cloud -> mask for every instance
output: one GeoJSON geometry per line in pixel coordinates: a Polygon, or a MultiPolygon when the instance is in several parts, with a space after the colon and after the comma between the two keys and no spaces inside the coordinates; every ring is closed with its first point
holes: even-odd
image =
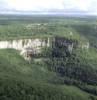
{"type": "Polygon", "coordinates": [[[62,6],[62,2],[65,0],[9,0],[8,4],[11,5],[9,6],[17,10],[23,10],[27,11],[28,10],[33,10],[31,11],[35,10],[39,10],[38,11],[42,10],[55,9],[64,9],[63,4],[62,6]]]}
{"type": "Polygon", "coordinates": [[[64,3],[65,9],[77,10],[78,12],[78,10],[81,11],[95,11],[96,8],[97,10],[97,0],[68,0],[68,3],[67,1],[66,3],[67,0],[64,0],[64,3]]]}
{"type": "Polygon", "coordinates": [[[48,12],[52,11],[50,12],[52,12],[56,11],[55,12],[72,13],[83,13],[81,12],[86,13],[97,14],[97,0],[0,0],[0,11],[5,10],[21,11],[33,11],[31,12],[35,11],[48,12]]]}

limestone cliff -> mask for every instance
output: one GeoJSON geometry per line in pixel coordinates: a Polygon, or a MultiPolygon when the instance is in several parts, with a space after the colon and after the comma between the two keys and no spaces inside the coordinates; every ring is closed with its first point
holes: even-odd
{"type": "Polygon", "coordinates": [[[52,48],[57,48],[55,49],[59,48],[63,48],[64,50],[65,51],[70,53],[71,54],[74,48],[78,48],[79,47],[81,49],[89,49],[89,45],[88,41],[85,45],[85,43],[83,44],[78,43],[78,41],[76,40],[68,39],[64,37],[56,37],[52,38],[42,38],[26,39],[11,40],[7,41],[0,41],[0,49],[8,49],[6,48],[11,49],[9,48],[14,49],[15,49],[20,51],[20,55],[21,55],[27,60],[29,60],[32,56],[32,55],[41,53],[43,47],[48,47],[52,46],[52,48]]]}
{"type": "Polygon", "coordinates": [[[4,41],[0,41],[0,49],[14,49],[19,50],[21,55],[23,55],[25,59],[29,59],[27,57],[27,55],[31,53],[31,54],[35,53],[33,54],[37,53],[40,53],[41,52],[41,48],[44,47],[49,47],[50,45],[50,43],[49,38],[44,39],[46,38],[42,39],[41,38],[39,39],[40,38],[37,38],[33,39],[22,39],[16,40],[4,41]]]}

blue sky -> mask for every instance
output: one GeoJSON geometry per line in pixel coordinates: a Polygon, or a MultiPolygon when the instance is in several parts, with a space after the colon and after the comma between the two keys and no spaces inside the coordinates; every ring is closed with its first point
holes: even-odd
{"type": "Polygon", "coordinates": [[[28,13],[38,12],[47,14],[48,13],[56,13],[71,14],[82,14],[97,15],[97,0],[0,0],[0,13],[15,13],[20,12],[22,13],[27,12],[25,13],[29,12],[28,13]]]}

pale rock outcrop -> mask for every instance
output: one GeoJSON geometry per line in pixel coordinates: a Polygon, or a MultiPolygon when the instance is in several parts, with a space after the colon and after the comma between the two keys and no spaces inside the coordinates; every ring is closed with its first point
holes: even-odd
{"type": "Polygon", "coordinates": [[[90,43],[89,42],[85,42],[85,43],[80,42],[78,47],[83,50],[88,50],[90,47],[90,43]]]}
{"type": "Polygon", "coordinates": [[[82,49],[87,49],[88,50],[90,46],[89,42],[86,43],[82,45],[82,49]]]}
{"type": "Polygon", "coordinates": [[[44,47],[49,47],[50,45],[49,41],[50,42],[49,38],[47,39],[41,39],[37,38],[35,39],[24,39],[14,40],[4,41],[0,41],[0,49],[14,49],[19,50],[21,55],[24,56],[25,59],[29,59],[29,57],[28,56],[32,54],[36,54],[41,52],[41,48],[44,47]]]}

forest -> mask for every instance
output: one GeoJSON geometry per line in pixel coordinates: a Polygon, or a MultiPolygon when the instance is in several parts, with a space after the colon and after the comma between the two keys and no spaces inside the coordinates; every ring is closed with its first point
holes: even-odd
{"type": "Polygon", "coordinates": [[[17,39],[43,38],[47,38],[48,37],[55,40],[52,40],[52,46],[51,46],[47,48],[42,48],[42,50],[41,54],[37,55],[35,55],[32,57],[30,62],[26,61],[23,57],[19,55],[19,51],[12,49],[0,49],[0,100],[97,100],[97,38],[97,19],[95,18],[90,17],[80,18],[75,18],[71,17],[69,18],[61,16],[13,16],[7,15],[9,16],[2,16],[4,15],[0,16],[0,41],[12,40],[17,39]],[[83,45],[85,45],[89,42],[89,47],[87,48],[83,45]]]}

